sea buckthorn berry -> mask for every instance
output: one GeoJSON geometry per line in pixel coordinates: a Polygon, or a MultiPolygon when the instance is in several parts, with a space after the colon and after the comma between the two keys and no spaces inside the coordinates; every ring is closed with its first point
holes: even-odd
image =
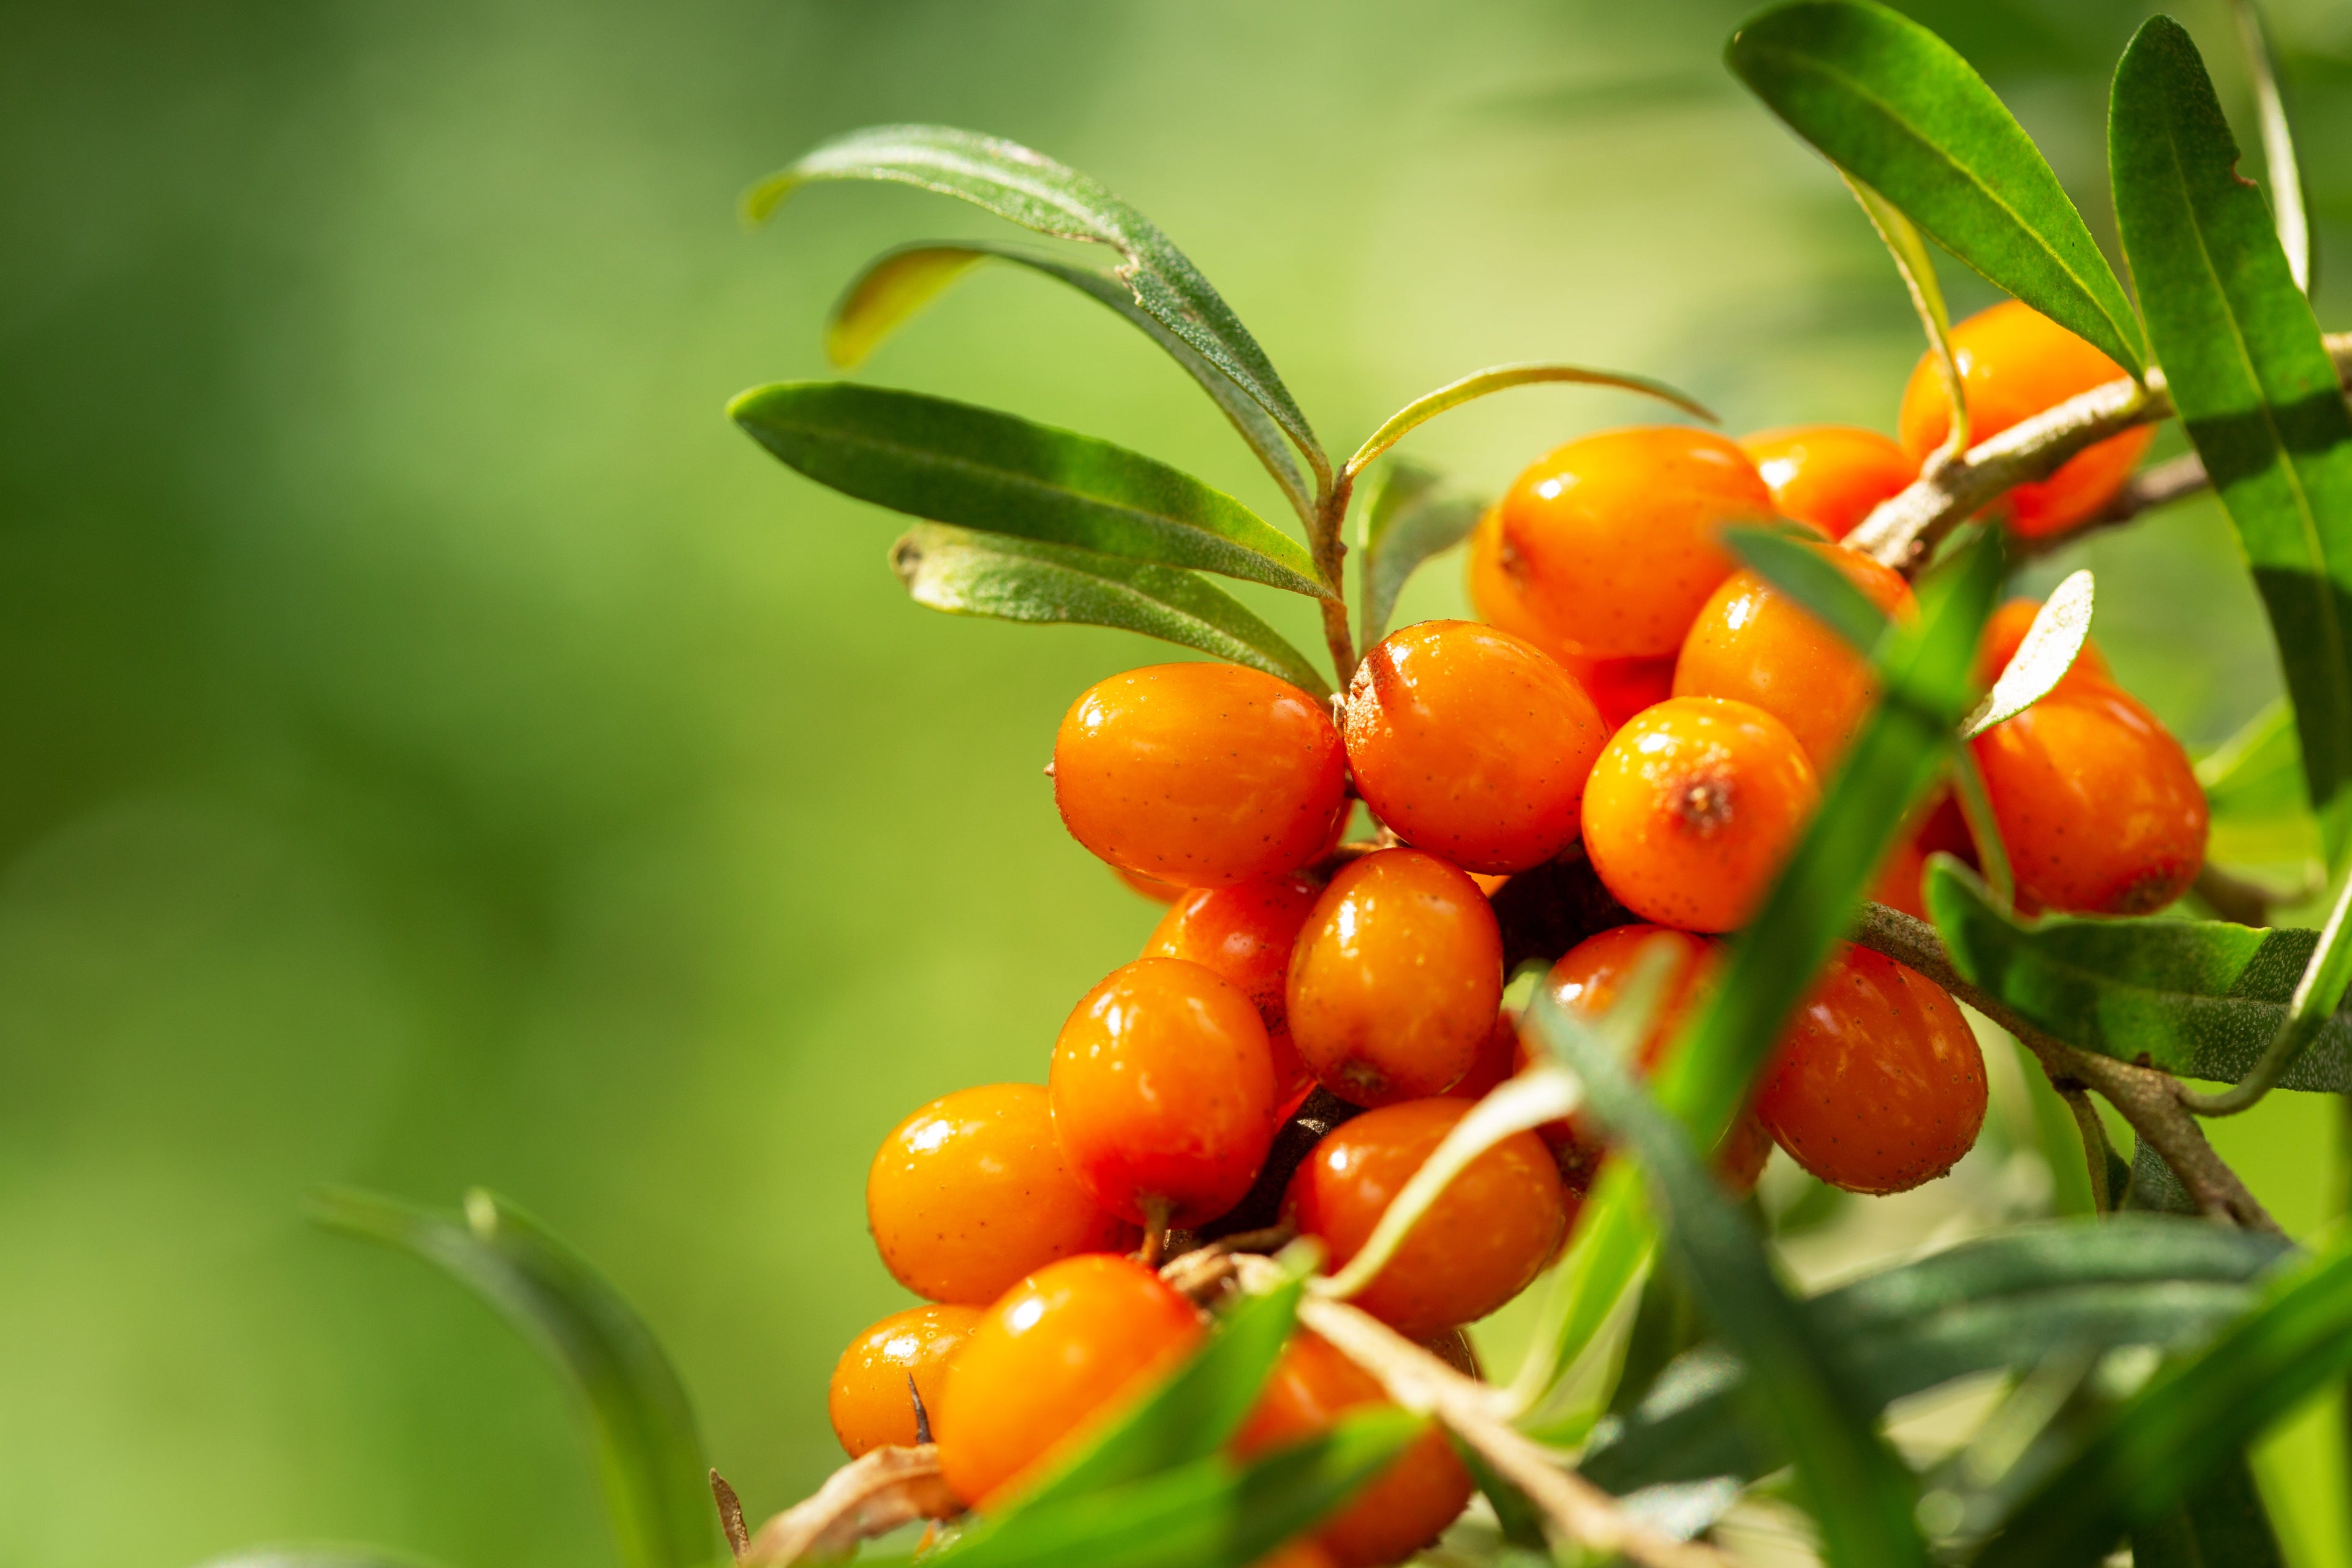
{"type": "Polygon", "coordinates": [[[1067,828],[1086,847],[1118,868],[1180,886],[1222,886],[1283,874],[1313,859],[1328,843],[1346,803],[1342,749],[1328,711],[1302,691],[1267,674],[1236,666],[1204,662],[1160,665],[1129,671],[1097,683],[1078,699],[1061,722],[1054,752],[1055,800],[1067,828]]]}
{"type": "Polygon", "coordinates": [[[1865,949],[1843,944],[1780,1037],[1756,1093],[1756,1111],[1780,1144],[1808,1172],[1834,1186],[1871,1194],[1906,1191],[1947,1173],[1974,1144],[1988,1103],[1987,1079],[1980,1049],[1956,1002],[1938,986],[1899,963],[1865,949]]]}
{"type": "Polygon", "coordinates": [[[1304,872],[1286,876],[1227,888],[1192,889],[1177,900],[1155,929],[1141,956],[1181,959],[1204,965],[1241,991],[1257,1009],[1269,1038],[1278,1102],[1305,1090],[1313,1080],[1291,1039],[1285,1003],[1286,975],[1297,936],[1324,884],[1304,872]]]}
{"type": "MultiPolygon", "coordinates": [[[[1533,1133],[1521,1132],[1502,1141],[1475,1159],[1432,1205],[1354,1304],[1410,1337],[1423,1338],[1487,1315],[1517,1295],[1547,1264],[1566,1234],[1573,1210],[1551,1154],[1533,1133]]],[[[1286,1193],[1284,1211],[1302,1231],[1322,1239],[1335,1271],[1360,1252],[1390,1204],[1471,1107],[1465,1100],[1433,1099],[1395,1104],[1367,1112],[1332,1130],[1300,1165],[1286,1193]]]]}
{"type": "Polygon", "coordinates": [[[1761,431],[1740,438],[1738,444],[1756,465],[1780,515],[1819,526],[1833,539],[1843,539],[1880,504],[1909,486],[1917,478],[1919,465],[1894,440],[1875,431],[1842,425],[1813,425],[1761,431]]]}
{"type": "Polygon", "coordinates": [[[1747,702],[1706,697],[1675,697],[1639,714],[1611,740],[1588,783],[1584,811],[1584,846],[1601,881],[1628,910],[1657,923],[1709,932],[1732,930],[1750,917],[1819,802],[1817,777],[1799,741],[1780,720],[1747,702]]]}
{"type": "MultiPolygon", "coordinates": [[[[1969,415],[1971,442],[1982,441],[2098,385],[2125,378],[2124,370],[2089,342],[2017,300],[2001,302],[1955,325],[1950,337],[1969,415]]],[[[2153,437],[2153,426],[2142,425],[2093,446],[2068,460],[2045,480],[2018,486],[1992,509],[2021,538],[2058,533],[2100,510],[2127,479],[2153,437]]],[[[1920,464],[1944,443],[1950,429],[1949,406],[1932,352],[1920,359],[1905,388],[1898,420],[1903,452],[1920,464]]]]}
{"type": "MultiPolygon", "coordinates": [[[[2014,659],[2042,605],[2040,601],[2020,597],[2002,604],[1989,618],[1981,635],[1977,676],[1979,687],[1989,689],[2014,659]]],[[[2087,638],[2061,681],[2063,686],[2085,681],[2114,685],[2113,674],[2095,644],[2087,638]]]]}
{"type": "Polygon", "coordinates": [[[1775,1145],[1770,1131],[1752,1110],[1743,1111],[1734,1121],[1716,1149],[1713,1164],[1719,1182],[1736,1195],[1744,1198],[1754,1192],[1775,1145]]]}
{"type": "Polygon", "coordinates": [[[1475,1101],[1481,1099],[1516,1074],[1520,1065],[1520,1044],[1516,1019],[1507,1009],[1499,1014],[1486,1040],[1480,1047],[1470,1069],[1456,1082],[1443,1091],[1443,1097],[1475,1101]]]}
{"type": "Polygon", "coordinates": [[[1403,839],[1475,872],[1512,873],[1547,861],[1576,838],[1584,780],[1606,737],[1595,704],[1574,678],[1538,647],[1503,630],[1469,621],[1428,621],[1393,633],[1365,655],[1345,700],[1342,734],[1357,788],[1371,809],[1403,839]]]}
{"type": "Polygon", "coordinates": [[[1605,727],[1612,731],[1637,712],[1671,694],[1675,658],[1592,658],[1576,652],[1525,607],[1515,584],[1502,569],[1501,510],[1490,509],[1472,533],[1467,576],[1468,596],[1480,620],[1532,644],[1567,669],[1595,704],[1605,727]]]}
{"type": "Polygon", "coordinates": [[[1286,992],[1288,1018],[1299,1054],[1325,1088],[1349,1103],[1373,1107],[1439,1094],[1468,1073],[1494,1027],[1502,989],[1500,932],[1490,904],[1465,871],[1421,849],[1393,848],[1364,856],[1339,868],[1310,912],[1294,951],[1286,992]]]}
{"type": "Polygon", "coordinates": [[[982,1314],[973,1306],[933,1304],[906,1310],[882,1319],[852,1342],[837,1362],[829,1390],[828,1411],[835,1435],[851,1458],[885,1445],[911,1446],[919,1441],[914,1396],[919,1395],[927,1413],[937,1409],[948,1363],[982,1314]]]}
{"type": "Polygon", "coordinates": [[[952,1358],[932,1423],[942,1476],[958,1498],[982,1510],[1017,1490],[1039,1462],[1083,1443],[1101,1423],[1141,1395],[1200,1342],[1204,1333],[1197,1310],[1151,1270],[1128,1258],[1097,1255],[1064,1259],[1022,1280],[987,1310],[952,1358]]]}
{"type": "Polygon", "coordinates": [[[1108,868],[1118,880],[1131,890],[1151,900],[1165,905],[1173,901],[1188,889],[1177,885],[1138,874],[1117,866],[1108,868]]]}
{"type": "Polygon", "coordinates": [[[1126,1251],[1136,1244],[1134,1228],[1099,1208],[1071,1171],[1056,1141],[1046,1089],[1028,1083],[971,1088],[933,1100],[902,1121],[886,1139],[870,1166],[866,1195],[869,1226],[887,1269],[907,1289],[935,1300],[984,1306],[1023,1276],[1056,1259],[1080,1253],[1126,1251]]]}
{"type": "MultiPolygon", "coordinates": [[[[1867,659],[1759,573],[1742,569],[1725,581],[1701,611],[1682,647],[1675,676],[1674,694],[1736,699],[1759,707],[1786,725],[1802,745],[1818,775],[1827,776],[1864,722],[1877,696],[1867,659]]],[[[1831,544],[1817,551],[1888,616],[1916,614],[1912,593],[1899,574],[1870,559],[1831,544]]]]}
{"type": "Polygon", "coordinates": [[[2013,871],[2021,904],[2030,909],[2114,915],[2145,914],[2161,909],[2186,891],[2204,860],[2208,825],[2207,801],[2181,745],[2140,702],[2111,684],[2065,681],[2032,707],[1975,739],[1972,745],[2013,871]]]}
{"type": "Polygon", "coordinates": [[[1499,564],[1527,609],[1572,651],[1591,658],[1655,658],[1674,655],[1701,605],[1737,564],[1716,537],[1722,524],[1772,516],[1770,493],[1747,455],[1723,437],[1683,426],[1649,426],[1609,431],[1580,438],[1554,450],[1521,474],[1501,501],[1499,564]]]}
{"type": "Polygon", "coordinates": [[[1249,1191],[1278,1126],[1271,1050],[1257,1010],[1246,995],[1202,964],[1173,958],[1145,957],[1117,969],[1082,999],[1059,1033],[1048,1077],[1054,1128],[1072,1170],[1100,1207],[1129,1219],[1157,1225],[1192,1226],[1220,1215],[1249,1191]]]}
{"type": "MultiPolygon", "coordinates": [[[[1314,1538],[1340,1568],[1378,1568],[1402,1562],[1435,1539],[1466,1508],[1475,1485],[1441,1428],[1432,1426],[1320,1528],[1314,1538]]],[[[1321,1338],[1302,1329],[1285,1347],[1252,1413],[1234,1439],[1235,1450],[1246,1458],[1307,1440],[1329,1429],[1349,1412],[1391,1404],[1378,1380],[1321,1338]]]]}

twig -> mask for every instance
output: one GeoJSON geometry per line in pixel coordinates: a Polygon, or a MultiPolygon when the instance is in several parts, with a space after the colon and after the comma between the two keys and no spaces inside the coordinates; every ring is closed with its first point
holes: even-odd
{"type": "Polygon", "coordinates": [[[2053,1084],[2073,1116],[2083,1142],[2090,1189],[2095,1213],[2109,1213],[2116,1207],[2110,1182],[2110,1150],[2103,1122],[2082,1084],[2072,1079],[2053,1084]]]}
{"type": "Polygon", "coordinates": [[[2162,1156],[2202,1213],[2248,1228],[2276,1233],[2280,1228],[2237,1175],[2215,1152],[2183,1100],[2185,1086],[2167,1073],[2082,1050],[2047,1035],[2001,1000],[1960,976],[1932,927],[1902,912],[1866,903],[1851,936],[1857,943],[1909,966],[2011,1033],[2034,1054],[2054,1086],[2071,1081],[2095,1090],[2116,1107],[2137,1136],[2162,1156]]]}
{"type": "Polygon", "coordinates": [[[2273,904],[2296,901],[2297,892],[2282,893],[2222,870],[2209,862],[2200,868],[2189,890],[2224,921],[2252,927],[2266,927],[2269,923],[2273,904]]]}
{"type": "Polygon", "coordinates": [[[935,1447],[878,1447],[834,1472],[818,1491],[793,1507],[771,1518],[736,1555],[740,1568],[784,1568],[813,1556],[836,1555],[918,1519],[942,1520],[962,1513],[963,1506],[940,1477],[935,1447]]]}

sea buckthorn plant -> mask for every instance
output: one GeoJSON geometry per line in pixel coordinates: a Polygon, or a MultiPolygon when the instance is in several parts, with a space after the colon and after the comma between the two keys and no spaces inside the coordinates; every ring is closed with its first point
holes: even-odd
{"type": "Polygon", "coordinates": [[[1055,1563],[1376,1568],[1443,1542],[1444,1563],[1726,1563],[1725,1518],[1766,1495],[1838,1566],[2282,1562],[2246,1452],[2294,1403],[2352,1367],[2352,1246],[2293,1247],[2201,1130],[2273,1093],[2352,1090],[2345,887],[2352,819],[2352,342],[2316,322],[2292,146],[2260,48],[2246,56],[2265,123],[2270,196],[2251,182],[2191,35],[2156,16],[2116,67],[2106,137],[2128,293],[2033,142],[1953,48],[1895,12],[1854,0],[1800,0],[1757,15],[1728,41],[1728,68],[1853,189],[1919,313],[1927,347],[1879,432],[1800,423],[1734,438],[1692,399],[1643,376],[1547,361],[1486,368],[1416,400],[1336,458],[1234,310],[1161,231],[1098,183],[1033,150],[958,129],[887,125],[826,142],[751,193],[757,218],[820,182],[890,181],[958,198],[1041,236],[1108,250],[1108,267],[989,240],[914,245],[878,258],[843,293],[825,342],[845,368],[974,266],[1029,268],[1148,334],[1216,402],[1291,510],[1294,531],[1151,457],[1003,413],[848,380],[758,386],[730,406],[746,434],[804,478],[915,519],[888,557],[916,603],[956,614],[1125,628],[1185,650],[1076,692],[1052,747],[1051,794],[1074,839],[1168,910],[1139,953],[1073,1002],[1026,1084],[907,1086],[911,1115],[878,1138],[866,1203],[881,1266],[918,1298],[844,1349],[825,1405],[848,1461],[816,1494],[754,1526],[702,1457],[676,1376],[628,1308],[526,1218],[478,1196],[461,1225],[352,1195],[326,1199],[329,1219],[434,1258],[543,1336],[583,1387],[629,1568],[698,1568],[720,1556],[766,1568],[850,1553],[965,1568],[1055,1563]],[[2229,516],[2273,628],[2286,696],[2199,765],[2092,647],[2090,575],[2004,604],[2011,574],[2057,545],[2210,487],[2229,516]],[[2069,1111],[2043,1127],[2084,1212],[2004,1226],[1806,1297],[1787,1285],[1756,1183],[1775,1147],[1822,1191],[1894,1194],[1945,1176],[1979,1141],[2004,1031],[2069,1111]],[[1477,396],[1564,381],[1647,397],[1654,421],[1570,438],[1477,492],[1391,455],[1420,424],[1477,396]],[[2279,895],[2210,860],[2208,817],[2251,796],[2294,797],[2324,850],[2325,929],[2272,926],[2279,895]],[[1939,1455],[1889,1440],[1889,1406],[1971,1377],[1990,1391],[1978,1437],[1939,1455]],[[1389,626],[1407,577],[1462,544],[1475,619],[1389,626]],[[1461,1331],[1532,1289],[1532,1347],[1517,1367],[1483,1366],[1461,1331]],[[1927,239],[2011,296],[1969,321],[1948,321],[1927,239]],[[1213,579],[1305,598],[1320,620],[1319,661],[1213,579]],[[2168,420],[2189,452],[2140,467],[2168,420]]]}

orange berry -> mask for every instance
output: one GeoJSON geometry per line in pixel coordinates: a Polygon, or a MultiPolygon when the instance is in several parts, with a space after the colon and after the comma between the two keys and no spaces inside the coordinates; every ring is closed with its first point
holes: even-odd
{"type": "Polygon", "coordinates": [[[1289,1100],[1313,1081],[1291,1037],[1284,1002],[1287,972],[1297,933],[1321,890],[1323,882],[1303,872],[1283,877],[1226,888],[1186,890],[1155,928],[1140,956],[1182,959],[1204,965],[1241,991],[1257,1009],[1270,1045],[1278,1100],[1289,1100]]]}
{"type": "Polygon", "coordinates": [[[1723,523],[1772,516],[1771,495],[1748,458],[1727,438],[1685,426],[1648,426],[1609,431],[1580,438],[1554,450],[1521,474],[1501,501],[1499,565],[1527,609],[1572,651],[1591,658],[1661,658],[1674,654],[1702,604],[1736,565],[1716,537],[1723,523]]]}
{"type": "Polygon", "coordinates": [[[1752,1110],[1743,1111],[1727,1131],[1713,1157],[1713,1167],[1723,1186],[1742,1199],[1754,1192],[1775,1145],[1770,1131],[1752,1110]]]}
{"type": "Polygon", "coordinates": [[[1341,868],[1311,910],[1294,950],[1287,984],[1287,1012],[1299,1054],[1325,1088],[1352,1104],[1377,1106],[1438,1094],[1467,1074],[1494,1027],[1502,988],[1500,932],[1490,905],[1466,873],[1417,848],[1393,848],[1364,856],[1341,868]]]}
{"type": "Polygon", "coordinates": [[[1056,733],[1054,769],[1055,799],[1068,830],[1088,849],[1118,868],[1181,886],[1221,886],[1280,875],[1313,860],[1330,838],[1346,803],[1342,750],[1325,707],[1275,677],[1237,666],[1202,662],[1160,665],[1129,671],[1097,683],[1072,706],[1056,733]]]}
{"type": "Polygon", "coordinates": [[[913,1395],[919,1394],[927,1413],[937,1409],[948,1363],[982,1312],[972,1306],[933,1304],[908,1309],[882,1319],[852,1342],[837,1362],[829,1389],[828,1409],[833,1427],[846,1454],[855,1458],[881,1445],[911,1446],[919,1441],[913,1395]]]}
{"type": "MultiPolygon", "coordinates": [[[[1977,444],[2100,384],[2124,379],[2123,368],[2084,340],[2015,300],[2001,302],[1955,325],[1950,337],[1970,417],[1970,440],[1977,444]]],[[[2100,510],[2128,478],[2153,437],[2153,426],[2142,425],[2077,453],[2045,480],[2018,486],[1992,508],[2019,537],[2034,538],[2061,532],[2100,510]]],[[[1947,439],[1951,416],[1933,353],[1923,354],[1904,390],[1898,425],[1903,451],[1915,464],[1922,463],[1947,439]]]]}
{"type": "MultiPolygon", "coordinates": [[[[1993,612],[1981,633],[1977,676],[1979,688],[1989,689],[2014,658],[2042,604],[2027,597],[2007,601],[1993,612]]],[[[2061,681],[2062,685],[2083,681],[2114,684],[2112,672],[2095,644],[2087,639],[2061,681]]]]}
{"type": "Polygon", "coordinates": [[[1520,1045],[1516,1019],[1507,1009],[1499,1014],[1486,1040],[1480,1047],[1467,1074],[1442,1092],[1444,1097],[1474,1101],[1482,1099],[1518,1071],[1520,1045]]]}
{"type": "Polygon", "coordinates": [[[2020,902],[2026,908],[2113,915],[2147,914],[2169,904],[2186,890],[2203,863],[2208,828],[2208,804],[2181,745],[2141,703],[2119,689],[2095,679],[2067,680],[2026,711],[1995,727],[1971,742],[2014,873],[2020,902]]]}
{"type": "Polygon", "coordinates": [[[1377,816],[1406,841],[1441,855],[1469,871],[1507,874],[1543,863],[1576,839],[1584,780],[1606,738],[1595,704],[1573,677],[1535,646],[1496,628],[1465,621],[1432,621],[1394,632],[1366,654],[1351,682],[1343,710],[1343,738],[1358,790],[1377,816]]]}
{"type": "Polygon", "coordinates": [[[951,1361],[932,1424],[942,1476],[958,1498],[982,1510],[1009,1496],[1049,1461],[1081,1446],[1104,1421],[1139,1398],[1202,1340],[1198,1311],[1151,1270],[1124,1258],[1088,1255],[1055,1263],[1019,1282],[987,1310],[951,1361]]]}
{"type": "MultiPolygon", "coordinates": [[[[1784,723],[1803,747],[1818,776],[1829,773],[1868,717],[1878,692],[1866,658],[1759,573],[1744,569],[1725,581],[1701,611],[1682,647],[1674,681],[1675,695],[1738,699],[1761,709],[1784,723]]],[[[1885,614],[1907,617],[1916,612],[1913,595],[1899,574],[1868,558],[1830,544],[1817,550],[1885,614]]]]}
{"type": "Polygon", "coordinates": [[[1190,1226],[1220,1215],[1248,1192],[1279,1125],[1270,1047],[1256,1009],[1244,994],[1201,963],[1148,956],[1117,969],[1083,998],[1060,1031],[1048,1077],[1055,1131],[1076,1177],[1100,1207],[1128,1219],[1190,1226]]]}
{"type": "Polygon", "coordinates": [[[1822,528],[1833,539],[1842,539],[1862,522],[1877,505],[1903,490],[1917,478],[1919,464],[1892,439],[1877,432],[1850,426],[1813,425],[1760,431],[1740,438],[1738,444],[1755,463],[1780,515],[1822,528]]]}
{"type": "Polygon", "coordinates": [[[1067,1166],[1055,1135],[1046,1089],[1032,1084],[1002,1084],[964,1089],[932,1101],[901,1122],[886,1139],[870,1166],[866,1193],[868,1224],[887,1268],[904,1287],[934,1300],[984,1305],[1025,1274],[1070,1254],[1124,1251],[1135,1246],[1135,1231],[1097,1206],[1067,1166]]]}
{"type": "MultiPolygon", "coordinates": [[[[1489,1314],[1521,1291],[1545,1266],[1564,1237],[1573,1212],[1552,1156],[1532,1132],[1509,1136],[1475,1159],[1434,1202],[1355,1303],[1407,1336],[1424,1338],[1489,1314]]],[[[1335,1271],[1360,1252],[1391,1201],[1472,1106],[1459,1100],[1432,1099],[1389,1105],[1355,1118],[1329,1132],[1294,1173],[1283,1208],[1301,1230],[1323,1240],[1335,1271]]]]}
{"type": "Polygon", "coordinates": [[[1799,741],[1780,720],[1748,703],[1723,699],[1677,696],[1638,715],[1612,739],[1588,784],[1584,811],[1584,846],[1602,883],[1629,910],[1659,923],[1700,931],[1726,931],[1744,923],[1760,901],[1819,802],[1817,777],[1799,741]]]}
{"type": "MultiPolygon", "coordinates": [[[[1433,1541],[1462,1513],[1474,1489],[1473,1479],[1441,1429],[1433,1426],[1321,1526],[1314,1538],[1340,1568],[1377,1568],[1402,1562],[1433,1541]]],[[[1317,1335],[1302,1329],[1286,1345],[1252,1413],[1234,1441],[1238,1454],[1249,1458],[1308,1439],[1328,1429],[1349,1412],[1391,1404],[1378,1380],[1317,1335]]]]}
{"type": "Polygon", "coordinates": [[[1670,695],[1675,660],[1672,656],[1661,658],[1593,658],[1579,654],[1528,610],[1502,564],[1501,510],[1491,508],[1473,531],[1468,557],[1468,595],[1480,619],[1536,646],[1569,671],[1595,704],[1605,728],[1612,731],[1635,713],[1670,695]]]}
{"type": "Polygon", "coordinates": [[[1867,949],[1843,944],[1780,1038],[1757,1089],[1756,1111],[1779,1142],[1807,1172],[1833,1185],[1871,1194],[1906,1191],[1948,1172],[1974,1144],[1988,1101],[1987,1080],[1980,1049],[1957,1004],[1941,988],[1906,967],[1867,949]]]}
{"type": "Polygon", "coordinates": [[[1115,878],[1131,890],[1151,900],[1164,905],[1171,902],[1187,890],[1182,887],[1129,871],[1117,866],[1108,866],[1115,878]]]}

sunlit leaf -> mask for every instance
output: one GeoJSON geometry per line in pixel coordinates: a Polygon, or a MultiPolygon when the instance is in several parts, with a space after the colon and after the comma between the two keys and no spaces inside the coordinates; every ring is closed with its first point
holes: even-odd
{"type": "Polygon", "coordinates": [[[2174,404],[2237,531],[2268,611],[2296,715],[2309,793],[2334,864],[2352,847],[2352,427],[2336,372],[2308,303],[2298,289],[2259,190],[2237,175],[2239,151],[2190,37],[2168,17],[2155,16],[2137,35],[2116,72],[2109,129],[2117,220],[2174,404]]]}
{"type": "Polygon", "coordinates": [[[622,1561],[630,1568],[706,1568],[721,1558],[703,1454],[690,1406],[675,1370],[639,1316],[593,1268],[528,1216],[484,1191],[467,1194],[463,1223],[374,1195],[341,1190],[314,1194],[310,1213],[327,1226],[395,1246],[431,1262],[478,1294],[559,1364],[583,1402],[596,1450],[600,1478],[622,1561]]]}
{"type": "Polygon", "coordinates": [[[2297,288],[2308,295],[2311,285],[2311,237],[2299,163],[2260,11],[2255,0],[2231,0],[2247,59],[2248,72],[2254,93],[2265,157],[2265,170],[2277,235],[2297,288]]]}
{"type": "Polygon", "coordinates": [[[1024,622],[1091,624],[1132,630],[1273,674],[1325,700],[1331,687],[1308,660],[1268,626],[1225,593],[1192,574],[1088,551],[937,524],[920,524],[901,537],[893,549],[892,563],[908,594],[919,603],[941,611],[1024,622]]]}
{"type": "Polygon", "coordinates": [[[1442,413],[1479,397],[1517,386],[1551,383],[1607,386],[1655,397],[1712,424],[1717,416],[1703,405],[1666,384],[1649,377],[1559,363],[1543,362],[1496,365],[1477,371],[1430,392],[1404,406],[1377,428],[1342,467],[1345,476],[1358,475],[1412,430],[1442,413]]]}
{"type": "Polygon", "coordinates": [[[786,383],[752,389],[733,399],[729,415],[775,457],[803,474],[852,496],[933,521],[1080,547],[1163,565],[1199,569],[1320,597],[1333,597],[1304,548],[1232,498],[1164,464],[1113,444],[991,410],[914,393],[845,383],[786,383]]]}
{"type": "Polygon", "coordinates": [[[1742,26],[1727,46],[1728,65],[1769,106],[1835,165],[1884,197],[1927,234],[1997,285],[2081,335],[2137,374],[2143,366],[2139,330],[2125,292],[2053,171],[2009,110],[1962,57],[1929,30],[1882,5],[1843,0],[1801,0],[1763,12],[1742,26]]]}
{"type": "Polygon", "coordinates": [[[1984,699],[1961,724],[1962,739],[1970,739],[2021,713],[2050,692],[2072,668],[2087,639],[2095,605],[2094,574],[2081,569],[2062,581],[2038,610],[2018,648],[1984,699]]]}
{"type": "Polygon", "coordinates": [[[1363,514],[1361,642],[1367,649],[1381,639],[1404,584],[1421,563],[1459,543],[1475,527],[1486,504],[1478,498],[1447,489],[1436,472],[1397,459],[1384,467],[1363,514]]]}
{"type": "Polygon", "coordinates": [[[1965,452],[1971,444],[1971,425],[1964,384],[1951,342],[1948,312],[1930,253],[1916,228],[1899,209],[1870,187],[1841,169],[1841,174],[1886,247],[1911,300],[1935,362],[1951,416],[1945,450],[1954,453],[1965,452]]]}

